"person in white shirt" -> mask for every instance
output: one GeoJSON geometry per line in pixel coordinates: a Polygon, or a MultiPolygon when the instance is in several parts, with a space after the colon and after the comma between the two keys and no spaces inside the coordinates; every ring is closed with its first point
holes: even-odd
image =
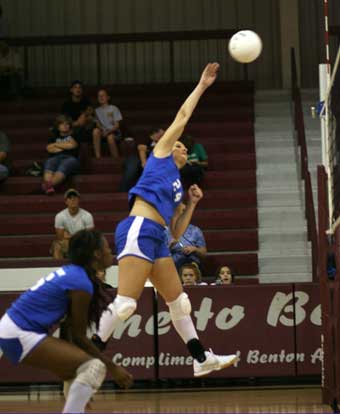
{"type": "Polygon", "coordinates": [[[119,157],[117,142],[123,137],[119,128],[119,123],[123,118],[119,108],[110,104],[111,97],[106,89],[100,89],[97,96],[98,102],[100,106],[96,108],[95,113],[99,132],[93,136],[93,142],[95,155],[98,160],[101,156],[101,142],[102,138],[106,139],[108,144],[111,156],[117,161],[119,157]]]}
{"type": "Polygon", "coordinates": [[[65,191],[64,197],[67,208],[59,212],[55,217],[56,240],[52,243],[51,250],[52,256],[56,259],[62,259],[67,257],[68,252],[69,240],[73,234],[81,230],[88,229],[86,230],[94,229],[94,222],[92,214],[85,210],[79,207],[80,195],[78,191],[72,188],[65,191]]]}

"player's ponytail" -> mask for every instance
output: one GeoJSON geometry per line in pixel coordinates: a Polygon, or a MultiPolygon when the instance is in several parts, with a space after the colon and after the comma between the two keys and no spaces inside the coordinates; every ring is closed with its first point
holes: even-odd
{"type": "Polygon", "coordinates": [[[81,230],[73,235],[70,240],[68,253],[71,263],[83,267],[87,273],[93,285],[94,290],[88,313],[88,323],[94,322],[98,328],[100,316],[103,311],[112,300],[112,298],[103,287],[102,283],[96,275],[96,270],[91,266],[95,260],[94,252],[102,249],[104,240],[102,233],[95,230],[81,230]]]}

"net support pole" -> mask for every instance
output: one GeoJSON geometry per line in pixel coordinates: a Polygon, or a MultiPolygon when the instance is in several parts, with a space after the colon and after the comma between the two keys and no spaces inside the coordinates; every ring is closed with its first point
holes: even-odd
{"type": "MultiPolygon", "coordinates": [[[[328,162],[327,158],[328,150],[328,125],[325,118],[326,118],[327,104],[325,107],[321,117],[320,116],[321,128],[321,137],[322,159],[322,163],[326,170],[328,175],[328,162]]],[[[325,102],[328,87],[327,80],[327,64],[319,64],[319,98],[320,102],[325,102]]]]}
{"type": "Polygon", "coordinates": [[[323,101],[325,102],[322,115],[320,116],[321,130],[322,163],[324,165],[328,178],[327,185],[329,216],[329,229],[332,225],[333,213],[333,184],[331,167],[331,160],[332,158],[330,153],[329,130],[329,106],[327,101],[328,97],[327,95],[330,81],[329,73],[327,68],[328,64],[319,64],[319,98],[321,102],[323,101]]]}
{"type": "Polygon", "coordinates": [[[328,98],[331,80],[330,54],[329,39],[328,0],[324,0],[324,25],[325,53],[325,64],[319,66],[320,102],[324,101],[323,112],[324,112],[323,117],[321,111],[321,123],[322,145],[322,161],[328,176],[328,198],[329,220],[329,228],[331,228],[333,219],[333,174],[331,162],[331,156],[330,152],[331,146],[329,140],[329,111],[328,98]]]}

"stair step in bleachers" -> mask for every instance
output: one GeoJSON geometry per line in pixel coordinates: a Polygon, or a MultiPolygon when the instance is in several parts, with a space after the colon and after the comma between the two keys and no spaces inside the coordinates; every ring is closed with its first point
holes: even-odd
{"type": "MultiPolygon", "coordinates": [[[[218,230],[222,228],[233,229],[248,229],[257,227],[257,212],[256,208],[245,208],[241,210],[206,210],[198,209],[192,222],[204,230],[218,230]]],[[[1,235],[13,235],[20,234],[24,235],[35,234],[50,234],[54,232],[54,214],[33,214],[27,215],[11,214],[1,214],[0,219],[1,235]]],[[[119,221],[123,219],[126,215],[126,211],[124,210],[117,212],[100,212],[100,205],[97,206],[93,215],[96,227],[100,230],[106,232],[113,231],[119,221]]],[[[60,210],[64,207],[60,202],[60,210]]]]}
{"type": "MultiPolygon", "coordinates": [[[[32,211],[34,214],[47,213],[55,213],[64,208],[63,198],[62,195],[56,195],[49,197],[41,195],[24,195],[0,196],[0,213],[15,213],[30,214],[32,211]]],[[[253,207],[256,208],[257,204],[256,197],[256,188],[248,190],[232,190],[228,191],[220,190],[205,191],[204,197],[200,202],[199,207],[207,210],[214,209],[229,209],[233,208],[238,209],[253,207]]],[[[118,193],[86,194],[82,193],[81,198],[81,203],[82,207],[90,211],[94,212],[98,209],[101,211],[127,211],[128,205],[127,197],[126,193],[118,193]]]]}
{"type": "MultiPolygon", "coordinates": [[[[258,272],[258,258],[256,253],[220,253],[208,254],[203,265],[203,274],[214,276],[216,273],[217,268],[224,265],[230,266],[237,275],[256,275],[258,272]]],[[[0,259],[0,268],[16,268],[39,267],[47,268],[50,267],[58,267],[65,263],[65,261],[55,260],[49,257],[32,257],[30,258],[18,258],[0,259]]],[[[114,259],[114,264],[118,264],[117,263],[114,259]]]]}
{"type": "MultiPolygon", "coordinates": [[[[209,171],[215,171],[228,169],[235,170],[249,170],[256,169],[256,159],[255,154],[252,153],[218,154],[213,153],[214,156],[209,159],[209,171]]],[[[98,160],[93,158],[89,160],[88,172],[92,174],[110,174],[114,173],[117,174],[121,172],[120,164],[113,161],[112,158],[107,157],[103,157],[98,160]]],[[[15,171],[16,175],[24,175],[26,170],[36,161],[43,163],[44,161],[44,157],[36,159],[18,159],[13,162],[13,167],[15,171]]],[[[213,152],[209,152],[210,157],[213,152]]]]}
{"type": "MultiPolygon", "coordinates": [[[[256,175],[254,171],[248,170],[229,171],[213,171],[205,173],[204,184],[204,189],[219,189],[223,188],[238,189],[256,188],[256,175]]],[[[76,175],[70,178],[68,181],[72,187],[76,187],[80,192],[95,193],[111,193],[118,190],[119,185],[121,178],[120,174],[95,174],[93,175],[76,175]]],[[[37,177],[10,177],[4,182],[0,184],[0,192],[3,194],[37,194],[41,193],[41,178],[37,177]]]]}
{"type": "MultiPolygon", "coordinates": [[[[19,257],[35,257],[48,256],[51,244],[55,237],[52,233],[45,235],[35,234],[15,236],[0,237],[0,258],[19,257]]],[[[242,231],[238,230],[225,230],[223,231],[205,231],[204,234],[207,244],[212,251],[250,251],[257,250],[258,246],[257,239],[257,230],[246,230],[242,231]]],[[[105,233],[112,248],[114,249],[112,233],[105,233]]]]}

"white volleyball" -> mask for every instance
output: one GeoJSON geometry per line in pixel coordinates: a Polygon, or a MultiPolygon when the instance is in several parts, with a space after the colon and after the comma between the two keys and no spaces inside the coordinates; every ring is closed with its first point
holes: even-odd
{"type": "Polygon", "coordinates": [[[258,34],[253,31],[249,30],[243,30],[234,34],[231,38],[228,46],[229,52],[233,59],[241,63],[248,63],[252,62],[258,58],[261,53],[262,49],[262,41],[258,34]]]}

